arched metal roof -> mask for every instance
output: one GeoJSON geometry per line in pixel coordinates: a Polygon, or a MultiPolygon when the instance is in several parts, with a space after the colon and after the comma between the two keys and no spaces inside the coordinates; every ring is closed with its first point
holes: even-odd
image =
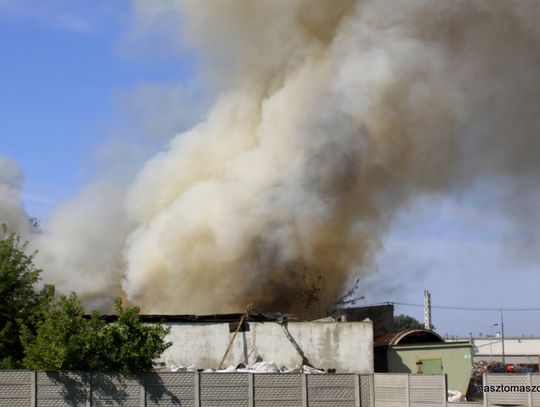
{"type": "Polygon", "coordinates": [[[445,342],[443,338],[435,332],[431,330],[421,329],[408,329],[395,333],[391,333],[375,339],[374,344],[375,347],[389,346],[396,345],[418,343],[443,343],[445,342]]]}

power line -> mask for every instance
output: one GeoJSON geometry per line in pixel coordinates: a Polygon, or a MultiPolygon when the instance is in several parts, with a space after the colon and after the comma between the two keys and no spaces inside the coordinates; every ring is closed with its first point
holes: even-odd
{"type": "Polygon", "coordinates": [[[480,322],[469,318],[465,316],[462,314],[460,315],[456,313],[451,312],[450,310],[442,309],[439,311],[444,314],[443,315],[452,317],[453,318],[462,322],[463,321],[467,321],[474,324],[482,327],[483,328],[488,328],[491,326],[484,322],[480,322]]]}
{"type": "MultiPolygon", "coordinates": [[[[466,311],[501,311],[505,311],[513,312],[511,311],[522,312],[527,312],[540,311],[540,307],[532,308],[511,308],[489,307],[475,307],[453,306],[440,306],[432,305],[432,308],[437,309],[457,310],[466,311]]],[[[418,304],[395,302],[382,302],[384,303],[371,304],[372,306],[381,305],[398,305],[403,306],[418,307],[422,308],[425,306],[422,304],[418,304]]]]}

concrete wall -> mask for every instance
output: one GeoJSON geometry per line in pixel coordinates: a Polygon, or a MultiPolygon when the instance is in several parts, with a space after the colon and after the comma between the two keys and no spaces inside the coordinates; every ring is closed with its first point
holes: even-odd
{"type": "Polygon", "coordinates": [[[227,373],[146,373],[134,376],[126,376],[116,373],[37,372],[23,371],[0,371],[0,383],[3,383],[0,393],[0,407],[98,407],[113,406],[136,407],[170,406],[199,407],[411,407],[445,407],[446,388],[444,375],[421,375],[383,374],[369,375],[347,374],[269,374],[227,373]]]}
{"type": "Polygon", "coordinates": [[[35,384],[35,375],[31,371],[11,370],[0,371],[0,406],[13,407],[23,407],[30,406],[31,399],[35,396],[34,392],[35,384]]]}
{"type": "MultiPolygon", "coordinates": [[[[502,388],[501,391],[487,392],[484,393],[484,407],[507,405],[534,407],[540,407],[540,392],[536,392],[518,391],[507,391],[513,389],[502,388]]],[[[483,378],[483,384],[490,386],[540,386],[540,375],[536,374],[485,374],[483,378]]]]}
{"type": "Polygon", "coordinates": [[[420,375],[398,374],[374,374],[374,407],[447,407],[447,393],[445,375],[420,375]]]}
{"type": "Polygon", "coordinates": [[[443,368],[441,372],[447,374],[448,380],[448,388],[451,390],[458,390],[464,395],[466,394],[472,369],[472,350],[469,342],[465,343],[455,342],[453,343],[396,345],[388,348],[388,371],[394,373],[394,372],[411,373],[419,373],[417,362],[424,360],[435,359],[441,359],[443,368]]]}
{"type": "Polygon", "coordinates": [[[357,307],[339,308],[331,312],[331,316],[336,317],[345,316],[347,321],[362,321],[368,318],[373,322],[374,338],[380,337],[393,332],[394,326],[394,305],[388,305],[361,307],[357,307]]]}
{"type": "MultiPolygon", "coordinates": [[[[336,368],[338,373],[373,373],[373,345],[372,322],[289,322],[288,327],[289,331],[313,365],[323,369],[336,368]]],[[[167,367],[174,365],[188,366],[193,365],[199,368],[217,368],[226,350],[232,335],[228,323],[167,323],[171,330],[167,338],[173,345],[165,351],[161,358],[167,367]]],[[[301,364],[301,357],[287,338],[281,326],[274,322],[249,322],[249,331],[239,333],[225,362],[225,366],[235,366],[242,362],[252,364],[259,360],[270,361],[278,365],[292,368],[301,364]]]]}

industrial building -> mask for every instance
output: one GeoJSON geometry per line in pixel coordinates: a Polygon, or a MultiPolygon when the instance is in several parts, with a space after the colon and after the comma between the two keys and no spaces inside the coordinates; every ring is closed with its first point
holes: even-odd
{"type": "Polygon", "coordinates": [[[446,373],[448,380],[448,388],[466,394],[472,369],[472,347],[469,341],[461,341],[445,342],[443,338],[433,331],[424,329],[409,329],[377,338],[374,343],[375,372],[434,374],[446,373]]]}
{"type": "Polygon", "coordinates": [[[282,370],[294,368],[306,365],[332,372],[370,374],[375,372],[390,373],[447,374],[449,389],[466,394],[473,363],[473,348],[469,340],[447,342],[433,331],[422,328],[393,333],[393,305],[372,306],[334,310],[330,317],[308,322],[299,322],[280,314],[227,314],[202,316],[184,315],[145,315],[140,317],[147,323],[161,323],[170,328],[170,332],[165,339],[173,344],[162,355],[159,361],[165,371],[178,366],[195,369],[221,369],[232,366],[251,366],[257,362],[271,362],[282,370]]]}
{"type": "Polygon", "coordinates": [[[173,343],[162,355],[160,361],[165,367],[178,366],[192,366],[202,369],[236,366],[240,364],[250,365],[260,361],[272,362],[280,368],[293,368],[307,364],[316,368],[343,373],[373,373],[373,325],[370,320],[349,322],[337,322],[332,318],[309,322],[300,322],[290,321],[280,316],[274,317],[261,314],[249,315],[243,320],[244,314],[227,314],[203,316],[147,315],[141,317],[144,322],[153,323],[159,322],[170,328],[170,333],[165,339],[173,343]]]}
{"type": "MultiPolygon", "coordinates": [[[[513,336],[504,338],[504,359],[506,364],[512,364],[535,365],[538,370],[540,354],[540,337],[516,337],[513,336]]],[[[503,341],[501,336],[486,336],[482,337],[471,337],[465,339],[471,341],[474,354],[474,362],[486,361],[489,362],[502,362],[503,358],[503,341]]]]}

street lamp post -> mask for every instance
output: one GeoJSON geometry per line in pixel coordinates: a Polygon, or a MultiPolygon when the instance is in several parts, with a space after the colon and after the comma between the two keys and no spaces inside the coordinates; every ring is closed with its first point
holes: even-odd
{"type": "Polygon", "coordinates": [[[494,323],[490,325],[490,356],[489,361],[490,359],[490,365],[492,361],[492,347],[493,337],[492,328],[498,326],[498,323],[494,323]]]}

